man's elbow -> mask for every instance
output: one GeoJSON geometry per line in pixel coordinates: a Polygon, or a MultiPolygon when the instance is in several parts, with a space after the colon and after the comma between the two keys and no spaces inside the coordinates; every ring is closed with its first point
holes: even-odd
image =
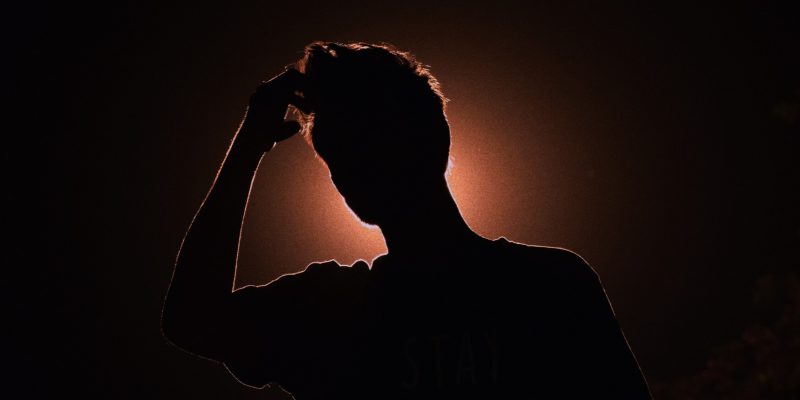
{"type": "Polygon", "coordinates": [[[187,322],[182,320],[179,313],[177,315],[173,308],[167,306],[163,309],[161,320],[161,332],[163,337],[172,344],[184,350],[194,353],[194,351],[190,351],[191,345],[193,341],[193,331],[187,322]]]}

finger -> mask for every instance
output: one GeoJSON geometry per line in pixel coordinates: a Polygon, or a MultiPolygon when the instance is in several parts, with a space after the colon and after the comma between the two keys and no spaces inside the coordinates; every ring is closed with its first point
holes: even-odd
{"type": "Polygon", "coordinates": [[[295,92],[302,91],[303,87],[304,76],[297,69],[288,69],[265,82],[262,82],[251,96],[251,102],[270,102],[274,99],[285,98],[292,96],[295,92]]]}
{"type": "Polygon", "coordinates": [[[300,89],[302,84],[302,79],[303,75],[297,69],[293,68],[287,68],[287,69],[267,81],[262,83],[260,87],[271,86],[279,86],[283,88],[293,88],[300,89]]]}
{"type": "Polygon", "coordinates": [[[296,94],[292,94],[289,98],[289,103],[294,106],[301,111],[306,114],[310,114],[312,111],[310,104],[306,99],[296,94]]]}
{"type": "Polygon", "coordinates": [[[301,124],[296,121],[285,121],[282,125],[278,132],[276,136],[276,142],[279,142],[289,138],[299,132],[301,128],[301,124]]]}

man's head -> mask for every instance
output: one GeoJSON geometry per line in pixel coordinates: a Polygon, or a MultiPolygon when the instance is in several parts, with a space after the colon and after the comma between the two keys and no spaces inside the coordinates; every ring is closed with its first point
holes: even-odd
{"type": "Polygon", "coordinates": [[[425,66],[417,62],[411,55],[388,46],[359,43],[344,44],[316,42],[306,47],[305,55],[297,67],[306,75],[303,94],[313,111],[306,120],[306,131],[318,155],[326,162],[334,183],[353,211],[366,222],[380,225],[404,216],[415,204],[442,184],[449,158],[450,134],[444,111],[445,100],[440,91],[438,83],[425,66]]]}

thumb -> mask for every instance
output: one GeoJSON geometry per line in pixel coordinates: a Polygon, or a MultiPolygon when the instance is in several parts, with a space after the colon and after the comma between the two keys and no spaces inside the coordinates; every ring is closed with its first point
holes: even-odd
{"type": "Polygon", "coordinates": [[[301,125],[296,121],[285,121],[281,126],[276,135],[275,139],[276,143],[284,140],[287,139],[295,134],[301,129],[301,125]]]}

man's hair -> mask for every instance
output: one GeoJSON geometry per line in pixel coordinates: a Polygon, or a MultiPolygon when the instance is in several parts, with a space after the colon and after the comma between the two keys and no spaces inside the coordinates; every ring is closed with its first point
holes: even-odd
{"type": "Polygon", "coordinates": [[[337,151],[337,141],[366,142],[362,147],[369,152],[378,153],[381,157],[402,154],[407,162],[410,157],[414,166],[404,165],[409,173],[419,172],[430,173],[432,167],[444,172],[449,158],[450,135],[444,111],[446,100],[441,91],[439,83],[426,66],[417,61],[412,55],[387,44],[316,42],[306,46],[304,56],[296,65],[306,77],[303,92],[312,109],[312,113],[303,117],[304,131],[317,151],[325,160],[326,152],[337,151]],[[349,128],[337,130],[336,137],[318,137],[313,128],[316,116],[323,116],[328,120],[335,119],[338,126],[349,128]]]}

